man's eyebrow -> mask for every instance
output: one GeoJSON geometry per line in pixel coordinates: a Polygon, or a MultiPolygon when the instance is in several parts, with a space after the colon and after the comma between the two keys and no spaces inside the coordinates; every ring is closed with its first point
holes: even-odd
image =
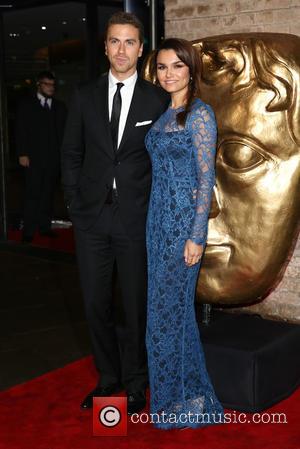
{"type": "MultiPolygon", "coordinates": [[[[135,38],[126,38],[125,41],[132,41],[137,42],[137,39],[135,38]]],[[[120,40],[120,38],[112,36],[111,37],[110,35],[109,40],[120,40]]]]}

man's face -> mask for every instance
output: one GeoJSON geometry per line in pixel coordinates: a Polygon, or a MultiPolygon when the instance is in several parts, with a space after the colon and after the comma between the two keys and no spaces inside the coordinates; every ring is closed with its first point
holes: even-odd
{"type": "Polygon", "coordinates": [[[53,96],[55,92],[55,81],[51,79],[45,78],[44,78],[37,83],[38,88],[38,92],[47,98],[53,97],[53,96]]]}
{"type": "MultiPolygon", "coordinates": [[[[274,97],[274,91],[262,86],[255,77],[253,69],[249,68],[248,79],[245,71],[242,75],[239,65],[244,63],[242,58],[237,58],[237,71],[226,70],[224,62],[217,64],[213,46],[204,58],[202,98],[214,108],[218,124],[218,147],[216,163],[217,180],[209,222],[207,245],[198,282],[198,293],[202,301],[207,302],[238,304],[252,302],[264,296],[270,290],[285,267],[287,257],[296,234],[299,214],[300,164],[300,153],[292,135],[286,108],[282,107],[278,110],[268,111],[266,107],[274,97]],[[237,86],[237,76],[238,72],[241,77],[241,85],[237,86]]],[[[233,67],[233,48],[224,41],[224,47],[228,48],[229,66],[233,67]]]]}
{"type": "Polygon", "coordinates": [[[117,79],[121,81],[133,75],[136,69],[138,58],[142,55],[143,45],[139,39],[139,33],[138,29],[131,25],[126,25],[116,24],[111,26],[108,28],[107,37],[105,43],[105,52],[109,60],[112,73],[117,79]]]}

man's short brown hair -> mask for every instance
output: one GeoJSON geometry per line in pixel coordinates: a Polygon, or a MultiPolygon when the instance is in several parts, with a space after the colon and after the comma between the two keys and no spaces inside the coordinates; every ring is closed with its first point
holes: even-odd
{"type": "Polygon", "coordinates": [[[131,25],[138,29],[140,43],[143,44],[144,42],[144,27],[142,23],[138,18],[138,17],[131,13],[120,11],[115,13],[110,17],[110,18],[107,23],[105,33],[105,41],[107,38],[108,30],[110,26],[115,25],[131,25]]]}

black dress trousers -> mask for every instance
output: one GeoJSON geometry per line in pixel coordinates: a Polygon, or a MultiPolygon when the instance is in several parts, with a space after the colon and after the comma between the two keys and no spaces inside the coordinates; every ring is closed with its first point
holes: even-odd
{"type": "Polygon", "coordinates": [[[100,373],[99,386],[106,387],[116,382],[122,382],[127,392],[133,392],[144,389],[147,384],[147,367],[145,343],[147,280],[146,249],[145,239],[134,240],[127,235],[120,218],[118,200],[114,198],[112,204],[105,204],[97,220],[91,229],[83,231],[75,227],[76,246],[82,291],[84,296],[87,317],[96,365],[100,373]],[[112,302],[112,279],[114,262],[116,262],[123,303],[125,328],[121,343],[119,342],[116,330],[114,312],[112,302]]]}

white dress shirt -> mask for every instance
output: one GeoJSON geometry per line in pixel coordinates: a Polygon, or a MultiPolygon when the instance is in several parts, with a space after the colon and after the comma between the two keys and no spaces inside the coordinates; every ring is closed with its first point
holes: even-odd
{"type": "Polygon", "coordinates": [[[52,98],[47,98],[43,96],[43,95],[38,92],[37,95],[38,99],[40,102],[42,107],[46,106],[45,105],[45,102],[47,102],[49,107],[49,109],[51,109],[52,103],[52,98]]]}
{"type": "MultiPolygon", "coordinates": [[[[119,124],[118,133],[118,148],[122,138],[126,123],[128,114],[132,99],[136,81],[138,76],[136,71],[133,75],[126,79],[122,81],[124,85],[120,91],[122,102],[119,124]]],[[[115,93],[117,89],[117,83],[121,82],[121,81],[113,76],[110,69],[108,77],[109,83],[108,101],[109,115],[109,121],[111,118],[113,98],[115,93]]],[[[114,178],[113,187],[116,188],[116,183],[114,178]]]]}

